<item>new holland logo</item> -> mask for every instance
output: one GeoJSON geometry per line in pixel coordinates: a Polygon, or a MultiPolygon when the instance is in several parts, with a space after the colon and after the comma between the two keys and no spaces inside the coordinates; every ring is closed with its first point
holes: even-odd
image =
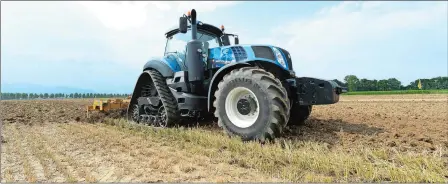
{"type": "Polygon", "coordinates": [[[213,63],[218,64],[229,64],[233,61],[218,60],[214,60],[213,63]]]}

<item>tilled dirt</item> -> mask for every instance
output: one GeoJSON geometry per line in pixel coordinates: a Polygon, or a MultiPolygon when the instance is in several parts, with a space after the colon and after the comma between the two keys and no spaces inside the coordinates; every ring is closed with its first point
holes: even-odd
{"type": "MultiPolygon", "coordinates": [[[[86,106],[91,104],[93,100],[40,100],[18,101],[1,101],[2,139],[1,167],[2,181],[50,181],[54,182],[87,181],[155,182],[160,181],[282,181],[277,178],[272,178],[253,170],[223,163],[217,163],[205,156],[189,154],[169,147],[156,140],[147,140],[102,126],[83,122],[100,122],[106,117],[121,118],[124,112],[115,112],[107,114],[97,113],[91,114],[90,118],[86,117],[86,106]]],[[[311,141],[326,144],[331,148],[341,148],[348,151],[361,145],[368,148],[388,148],[402,152],[434,152],[441,149],[448,150],[448,95],[383,95],[379,96],[343,96],[338,104],[313,107],[312,115],[303,126],[291,127],[286,130],[283,139],[311,141]],[[408,99],[432,99],[430,100],[410,100],[408,99]]],[[[212,125],[211,129],[221,130],[212,125]]]]}
{"type": "Polygon", "coordinates": [[[86,106],[92,104],[93,100],[89,99],[77,99],[75,100],[24,100],[2,101],[1,104],[1,116],[3,123],[20,123],[28,125],[47,123],[67,123],[72,121],[81,122],[102,122],[106,117],[113,118],[117,118],[124,117],[126,110],[114,110],[106,113],[90,112],[88,118],[87,113],[86,106]]]}
{"type": "Polygon", "coordinates": [[[94,100],[10,100],[6,101],[1,101],[1,117],[3,123],[20,123],[28,125],[35,124],[39,124],[47,122],[62,123],[66,123],[72,121],[86,121],[86,105],[90,105],[94,100]]]}
{"type": "MultiPolygon", "coordinates": [[[[362,98],[358,96],[352,98],[343,96],[344,101],[337,104],[322,106],[314,106],[311,118],[306,122],[305,126],[299,127],[293,127],[291,131],[287,136],[303,140],[313,140],[327,143],[331,146],[343,147],[349,149],[354,145],[364,145],[370,147],[386,147],[395,148],[401,151],[426,151],[431,152],[439,148],[448,148],[448,101],[442,99],[447,99],[448,95],[443,96],[438,96],[440,100],[434,98],[430,101],[408,101],[404,100],[400,101],[354,101],[353,99],[361,100],[362,98]]],[[[363,98],[369,100],[370,95],[363,98]]],[[[403,99],[411,99],[404,97],[403,99]]]]}

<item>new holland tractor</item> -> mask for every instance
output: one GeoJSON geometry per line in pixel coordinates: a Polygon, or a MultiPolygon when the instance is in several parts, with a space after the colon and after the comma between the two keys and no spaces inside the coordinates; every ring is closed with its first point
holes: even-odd
{"type": "Polygon", "coordinates": [[[264,141],[273,140],[281,134],[286,125],[297,125],[302,123],[309,117],[313,105],[333,104],[339,101],[339,95],[346,91],[333,81],[307,77],[296,77],[293,69],[291,56],[288,51],[277,46],[265,45],[240,45],[238,35],[224,33],[224,26],[220,28],[198,21],[195,9],[185,15],[181,16],[179,20],[179,27],[169,30],[165,35],[167,39],[164,56],[160,58],[150,59],[144,66],[135,86],[128,109],[127,118],[134,122],[160,127],[168,127],[178,124],[181,120],[211,116],[215,116],[218,120],[218,125],[223,128],[228,135],[241,137],[245,141],[253,140],[264,141]]]}

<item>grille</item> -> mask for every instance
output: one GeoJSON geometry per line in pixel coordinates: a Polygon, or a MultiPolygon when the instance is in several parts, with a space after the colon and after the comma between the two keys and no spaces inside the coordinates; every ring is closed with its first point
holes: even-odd
{"type": "Polygon", "coordinates": [[[267,59],[274,60],[276,60],[273,52],[271,48],[270,47],[262,46],[252,46],[253,52],[254,50],[255,57],[267,59]]]}
{"type": "Polygon", "coordinates": [[[289,52],[281,48],[279,48],[286,58],[288,66],[290,70],[293,70],[292,61],[291,57],[290,56],[289,52]]]}
{"type": "Polygon", "coordinates": [[[246,59],[247,59],[247,55],[244,49],[242,48],[244,47],[238,46],[234,46],[236,47],[231,47],[231,49],[235,57],[235,58],[236,61],[240,61],[246,59]]]}

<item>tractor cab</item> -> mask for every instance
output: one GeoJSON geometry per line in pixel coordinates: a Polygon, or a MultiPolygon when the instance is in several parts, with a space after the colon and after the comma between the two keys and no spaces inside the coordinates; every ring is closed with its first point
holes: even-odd
{"type": "MultiPolygon", "coordinates": [[[[238,44],[239,44],[238,36],[234,34],[230,34],[224,33],[224,26],[221,26],[221,29],[212,25],[204,23],[197,21],[196,40],[202,43],[202,49],[203,59],[205,63],[209,53],[208,52],[210,48],[213,48],[238,44]],[[232,37],[234,38],[233,40],[229,39],[232,37]]],[[[173,56],[179,60],[178,64],[185,66],[186,55],[187,51],[187,44],[193,39],[192,28],[190,24],[186,28],[186,32],[182,33],[178,27],[171,29],[165,34],[167,39],[164,56],[173,56]]],[[[181,68],[184,69],[184,67],[181,68]]]]}
{"type": "MultiPolygon", "coordinates": [[[[167,41],[164,56],[172,55],[178,58],[181,63],[185,64],[187,49],[187,45],[192,39],[192,31],[190,26],[185,33],[180,33],[178,28],[170,30],[166,34],[167,41]]],[[[221,39],[221,37],[223,34],[221,30],[211,25],[205,24],[201,24],[202,26],[198,25],[197,36],[198,41],[202,42],[202,48],[203,54],[208,54],[208,49],[223,46],[221,39]]]]}

